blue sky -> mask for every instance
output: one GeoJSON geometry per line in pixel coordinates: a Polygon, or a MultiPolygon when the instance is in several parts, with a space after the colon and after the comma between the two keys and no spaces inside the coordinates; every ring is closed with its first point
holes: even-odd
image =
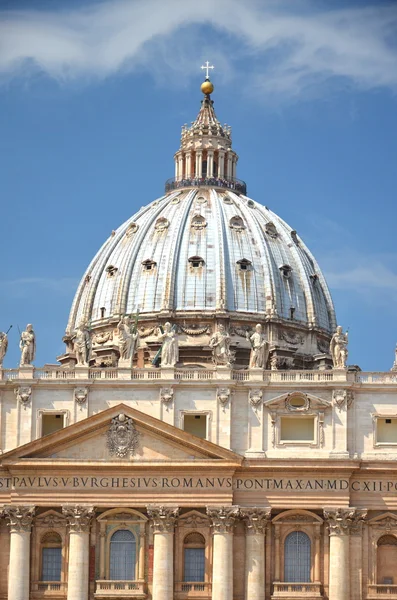
{"type": "Polygon", "coordinates": [[[215,65],[213,97],[218,118],[233,127],[233,144],[240,157],[237,174],[247,182],[249,196],[270,207],[298,231],[319,261],[332,291],[339,323],[350,329],[350,364],[359,364],[363,370],[388,370],[393,362],[397,333],[396,163],[397,155],[397,2],[321,1],[211,0],[166,0],[83,2],[79,0],[0,0],[0,138],[1,166],[0,191],[2,202],[0,331],[13,324],[5,367],[15,367],[19,358],[17,328],[33,322],[39,347],[36,364],[53,363],[64,348],[62,338],[74,292],[89,261],[111,231],[141,207],[162,195],[164,181],[173,175],[173,155],[179,144],[180,126],[194,119],[200,103],[201,64],[208,59],[215,65]]]}

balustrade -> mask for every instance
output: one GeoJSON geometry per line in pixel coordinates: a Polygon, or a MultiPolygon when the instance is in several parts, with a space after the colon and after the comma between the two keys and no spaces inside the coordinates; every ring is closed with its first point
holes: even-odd
{"type": "Polygon", "coordinates": [[[273,597],[286,598],[292,595],[296,597],[303,597],[307,596],[311,597],[316,596],[321,597],[321,583],[297,583],[275,582],[274,584],[273,597]]]}
{"type": "Polygon", "coordinates": [[[32,582],[31,587],[32,592],[39,592],[41,597],[52,596],[57,595],[61,596],[66,595],[67,589],[67,584],[64,582],[56,582],[40,581],[38,582],[32,582]]]}
{"type": "Polygon", "coordinates": [[[368,598],[376,598],[380,600],[390,598],[397,598],[397,585],[385,584],[373,584],[368,586],[368,598]]]}
{"type": "Polygon", "coordinates": [[[211,584],[207,582],[176,582],[175,585],[175,593],[178,599],[196,598],[209,599],[211,596],[211,584]]]}

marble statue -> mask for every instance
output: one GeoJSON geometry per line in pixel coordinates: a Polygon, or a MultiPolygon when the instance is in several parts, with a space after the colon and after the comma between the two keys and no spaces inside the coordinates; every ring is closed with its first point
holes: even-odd
{"type": "Polygon", "coordinates": [[[214,364],[219,365],[225,365],[229,366],[233,358],[233,354],[230,350],[230,343],[231,339],[225,329],[224,325],[220,324],[217,331],[213,335],[210,340],[209,345],[212,350],[212,356],[214,364]]]}
{"type": "Polygon", "coordinates": [[[330,351],[333,361],[333,369],[345,369],[348,355],[348,333],[343,333],[343,330],[341,326],[336,327],[336,331],[332,337],[330,344],[330,351]]]}
{"type": "Polygon", "coordinates": [[[8,338],[7,333],[3,332],[0,332],[0,368],[1,368],[7,351],[8,345],[8,338]]]}
{"type": "Polygon", "coordinates": [[[393,365],[391,369],[391,371],[397,371],[397,346],[396,344],[395,351],[395,356],[393,365]]]}
{"type": "Polygon", "coordinates": [[[162,342],[161,353],[161,367],[174,367],[178,361],[179,357],[178,338],[174,329],[169,322],[166,322],[164,326],[163,332],[159,331],[159,338],[162,342]]]}
{"type": "Polygon", "coordinates": [[[117,326],[118,332],[118,345],[120,353],[120,359],[124,360],[133,359],[139,344],[139,334],[136,327],[131,328],[131,320],[129,316],[124,316],[120,321],[117,326]]]}
{"type": "Polygon", "coordinates": [[[80,323],[76,329],[72,339],[73,339],[73,350],[75,354],[77,361],[77,365],[88,365],[90,345],[90,336],[87,328],[84,323],[80,323]]]}
{"type": "Polygon", "coordinates": [[[262,325],[258,323],[255,327],[255,331],[251,335],[248,331],[245,337],[250,341],[251,345],[251,350],[249,366],[251,368],[259,368],[264,369],[266,368],[269,354],[269,344],[262,330],[262,325]]]}
{"type": "Polygon", "coordinates": [[[35,357],[36,351],[36,343],[35,334],[33,330],[33,326],[27,323],[26,330],[21,333],[19,345],[21,352],[20,366],[28,365],[32,364],[35,357]]]}

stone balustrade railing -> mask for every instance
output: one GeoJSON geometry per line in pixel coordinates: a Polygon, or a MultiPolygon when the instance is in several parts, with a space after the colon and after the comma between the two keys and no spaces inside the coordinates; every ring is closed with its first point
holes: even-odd
{"type": "Polygon", "coordinates": [[[36,592],[40,593],[40,597],[52,596],[62,596],[66,594],[67,588],[67,584],[64,582],[59,582],[53,581],[49,582],[45,581],[41,581],[39,582],[32,582],[31,586],[32,592],[36,592]]]}
{"type": "Polygon", "coordinates": [[[91,368],[80,366],[69,368],[54,366],[43,368],[36,368],[29,366],[18,369],[0,369],[0,381],[27,380],[69,380],[82,379],[95,381],[110,380],[152,381],[157,380],[198,381],[209,381],[232,380],[237,383],[254,382],[261,384],[267,384],[303,386],[331,384],[393,385],[397,385],[397,372],[350,372],[342,370],[313,370],[263,371],[258,369],[232,370],[225,367],[215,367],[198,369],[180,368],[137,368],[129,369],[113,367],[105,368],[91,368]]]}
{"type": "Polygon", "coordinates": [[[95,597],[99,598],[102,596],[108,598],[109,596],[122,597],[126,597],[130,598],[135,596],[140,597],[145,593],[145,581],[107,580],[96,580],[96,590],[95,597]]]}
{"type": "Polygon", "coordinates": [[[397,598],[397,585],[381,584],[374,584],[368,586],[368,598],[376,598],[380,600],[388,598],[397,598]]]}
{"type": "Polygon", "coordinates": [[[316,596],[321,597],[321,583],[293,583],[275,582],[274,585],[273,597],[288,598],[292,595],[298,597],[311,597],[316,596]]]}
{"type": "Polygon", "coordinates": [[[202,598],[211,597],[211,584],[208,582],[175,582],[175,593],[178,598],[202,598]]]}

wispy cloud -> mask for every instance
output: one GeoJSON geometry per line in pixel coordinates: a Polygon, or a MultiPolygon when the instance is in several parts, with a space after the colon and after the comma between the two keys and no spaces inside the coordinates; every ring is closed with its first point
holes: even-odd
{"type": "Polygon", "coordinates": [[[0,75],[4,82],[15,76],[28,76],[38,71],[63,82],[97,79],[128,72],[137,67],[168,75],[177,72],[187,77],[199,61],[208,57],[222,67],[226,77],[242,77],[237,71],[244,58],[244,76],[262,96],[299,97],[326,89],[331,85],[353,86],[364,89],[382,87],[395,90],[397,86],[397,8],[395,4],[381,5],[375,0],[372,7],[321,10],[315,1],[261,0],[166,0],[109,0],[76,10],[0,12],[0,75]]]}
{"type": "Polygon", "coordinates": [[[54,295],[72,295],[78,284],[78,279],[69,277],[54,278],[38,277],[23,277],[3,281],[2,280],[1,286],[2,290],[6,292],[9,297],[20,298],[29,296],[37,290],[37,293],[50,293],[54,295]]]}

